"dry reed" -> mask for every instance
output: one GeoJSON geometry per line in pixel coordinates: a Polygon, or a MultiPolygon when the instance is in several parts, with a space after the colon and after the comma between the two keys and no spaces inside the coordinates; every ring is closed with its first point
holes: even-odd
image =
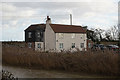
{"type": "Polygon", "coordinates": [[[120,68],[119,64],[120,64],[119,58],[119,54],[117,54],[111,51],[107,50],[103,52],[104,51],[88,51],[80,52],[80,51],[72,53],[68,52],[64,53],[65,52],[57,53],[53,52],[55,53],[36,52],[33,50],[27,48],[13,47],[15,46],[10,47],[6,46],[3,46],[2,51],[3,51],[3,55],[2,60],[4,65],[4,63],[6,64],[13,65],[31,67],[38,67],[44,69],[54,69],[70,71],[81,72],[93,73],[109,75],[119,75],[120,73],[120,68]]]}

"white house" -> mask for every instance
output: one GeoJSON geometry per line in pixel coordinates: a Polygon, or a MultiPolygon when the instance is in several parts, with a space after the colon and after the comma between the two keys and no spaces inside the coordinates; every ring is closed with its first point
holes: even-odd
{"type": "Polygon", "coordinates": [[[37,24],[29,26],[25,31],[25,40],[28,44],[29,48],[35,48],[35,50],[50,51],[50,50],[55,51],[68,50],[76,48],[80,50],[86,49],[87,47],[87,41],[86,30],[80,26],[72,25],[67,25],[57,24],[53,24],[52,25],[51,20],[48,15],[47,17],[46,24],[37,24]]]}

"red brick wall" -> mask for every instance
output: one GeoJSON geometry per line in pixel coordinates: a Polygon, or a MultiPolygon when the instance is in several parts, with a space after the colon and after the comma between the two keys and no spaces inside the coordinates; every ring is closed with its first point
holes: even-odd
{"type": "Polygon", "coordinates": [[[91,48],[93,46],[94,42],[91,40],[87,40],[87,51],[89,48],[89,42],[91,44],[91,48]]]}

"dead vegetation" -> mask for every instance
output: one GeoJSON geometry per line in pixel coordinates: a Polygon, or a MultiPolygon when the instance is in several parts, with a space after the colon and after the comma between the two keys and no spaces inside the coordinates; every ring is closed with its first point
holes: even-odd
{"type": "Polygon", "coordinates": [[[3,64],[7,64],[17,66],[33,67],[37,67],[41,69],[51,69],[64,70],[68,71],[83,72],[96,74],[109,75],[120,75],[120,68],[119,64],[120,64],[119,58],[119,54],[115,53],[112,51],[107,50],[103,52],[104,51],[88,51],[80,52],[80,51],[72,53],[68,52],[64,53],[65,52],[57,53],[50,53],[40,52],[36,52],[33,50],[26,48],[14,47],[13,45],[12,47],[8,46],[3,46],[2,51],[3,51],[2,58],[3,64]]]}

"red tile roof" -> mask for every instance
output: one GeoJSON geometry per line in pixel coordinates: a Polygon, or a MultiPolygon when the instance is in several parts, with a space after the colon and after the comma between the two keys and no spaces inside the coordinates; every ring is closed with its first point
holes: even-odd
{"type": "Polygon", "coordinates": [[[86,30],[80,26],[71,25],[67,25],[55,24],[50,24],[51,27],[55,33],[86,33],[86,30]]]}

